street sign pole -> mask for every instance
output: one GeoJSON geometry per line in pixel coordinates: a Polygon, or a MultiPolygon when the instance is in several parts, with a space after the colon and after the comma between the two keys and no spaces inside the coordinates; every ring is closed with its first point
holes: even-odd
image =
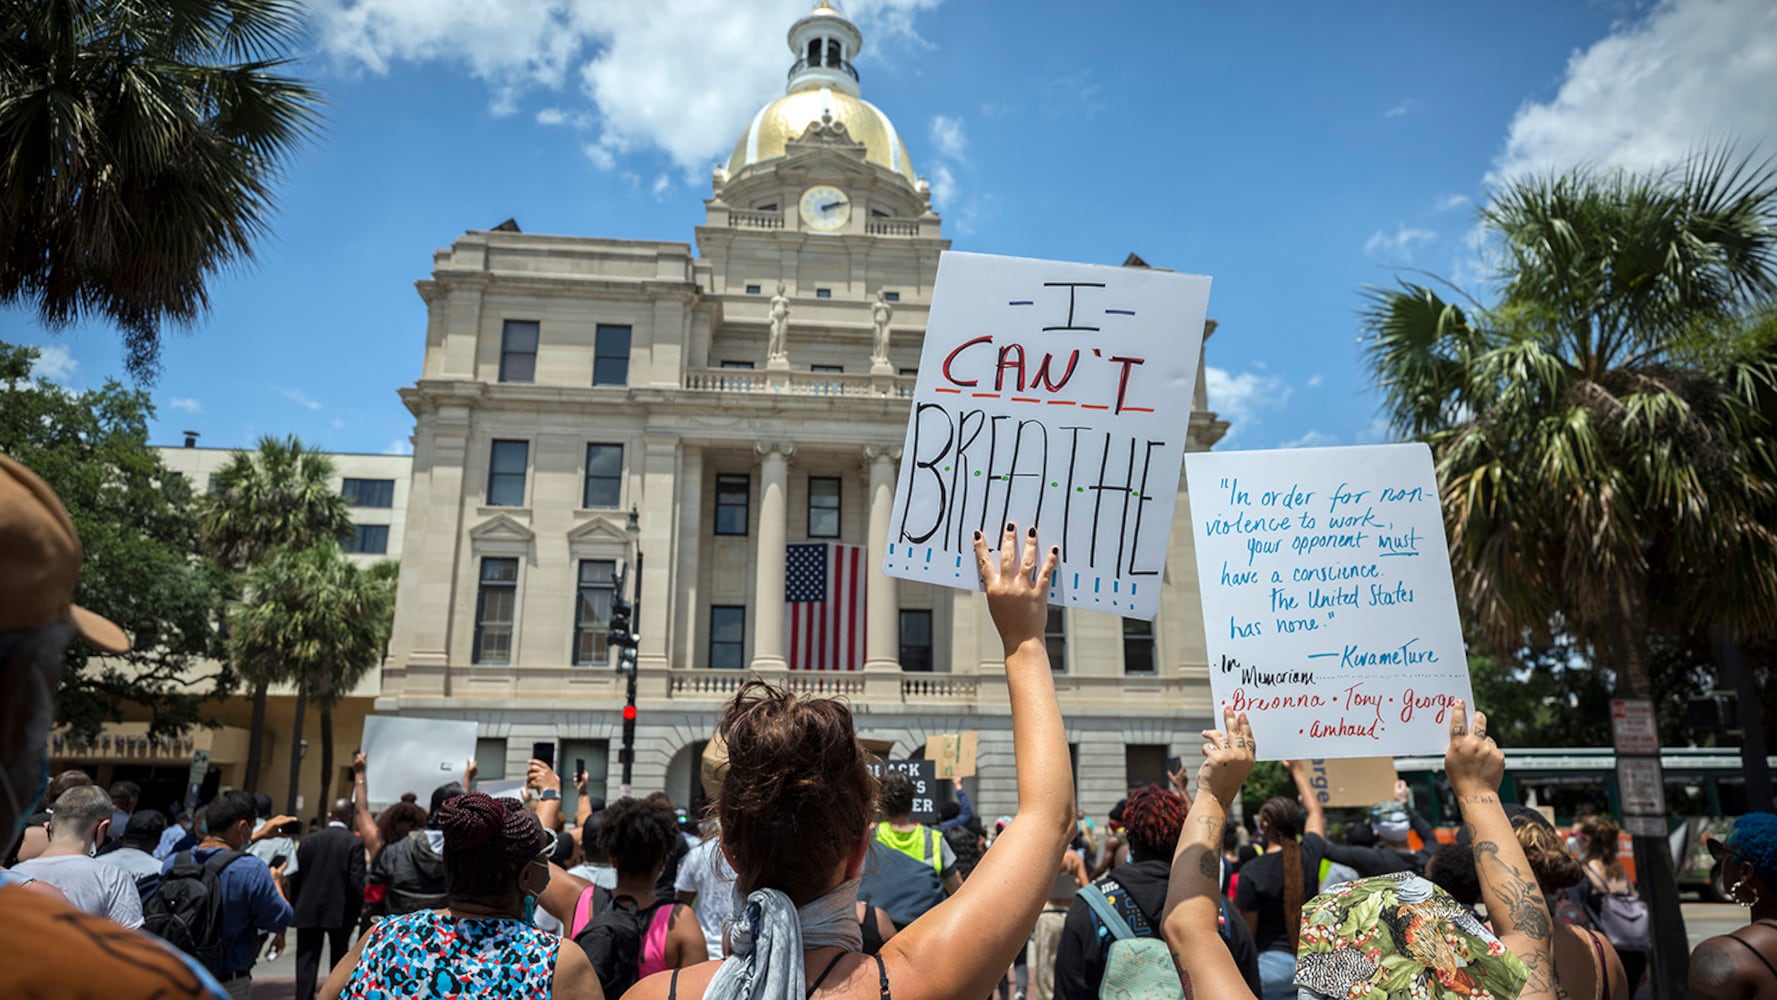
{"type": "Polygon", "coordinates": [[[1650,951],[1650,984],[1655,1000],[1681,1000],[1685,995],[1688,973],[1688,940],[1677,895],[1676,875],[1669,843],[1657,726],[1652,702],[1645,699],[1614,699],[1611,704],[1613,738],[1617,759],[1617,783],[1624,830],[1630,834],[1637,876],[1650,909],[1650,934],[1655,946],[1650,951]]]}

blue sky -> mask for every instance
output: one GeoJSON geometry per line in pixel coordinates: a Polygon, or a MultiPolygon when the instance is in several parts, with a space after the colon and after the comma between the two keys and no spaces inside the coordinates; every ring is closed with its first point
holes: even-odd
{"type": "MultiPolygon", "coordinates": [[[[863,27],[862,92],[895,120],[959,250],[1115,263],[1134,250],[1155,265],[1213,275],[1211,313],[1222,325],[1208,347],[1211,406],[1235,424],[1227,444],[1240,449],[1383,439],[1356,338],[1360,288],[1417,266],[1473,284],[1483,272],[1470,236],[1490,183],[1528,171],[1585,162],[1645,168],[1672,163],[1698,144],[1725,139],[1766,146],[1777,115],[1777,6],[1766,0],[1606,2],[1143,4],[958,0],[855,0],[845,8],[863,27]]],[[[331,451],[402,451],[413,423],[395,394],[420,371],[425,312],[412,284],[427,275],[432,250],[512,216],[529,232],[691,241],[710,178],[755,109],[778,94],[791,56],[782,39],[804,0],[315,0],[302,71],[327,94],[325,131],[289,165],[273,230],[254,263],[215,278],[209,318],[166,339],[153,440],[175,444],[182,428],[201,430],[203,445],[246,446],[263,433],[294,433],[331,451]]],[[[97,322],[54,334],[17,308],[0,312],[0,339],[48,347],[43,371],[76,388],[122,374],[117,336],[97,322]]]]}

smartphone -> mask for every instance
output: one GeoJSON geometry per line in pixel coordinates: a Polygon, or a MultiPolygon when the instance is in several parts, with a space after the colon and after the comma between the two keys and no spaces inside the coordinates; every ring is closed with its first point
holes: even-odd
{"type": "Polygon", "coordinates": [[[1168,776],[1177,773],[1182,767],[1182,759],[1178,756],[1168,756],[1165,761],[1165,767],[1168,776]]]}
{"type": "Polygon", "coordinates": [[[288,856],[284,854],[277,854],[269,861],[269,867],[273,868],[277,868],[287,863],[288,856]]]}
{"type": "Polygon", "coordinates": [[[555,766],[555,752],[556,746],[553,741],[533,742],[531,757],[542,762],[554,770],[555,766]]]}
{"type": "Polygon", "coordinates": [[[585,780],[586,772],[583,758],[576,758],[575,764],[574,781],[578,783],[585,780]]]}

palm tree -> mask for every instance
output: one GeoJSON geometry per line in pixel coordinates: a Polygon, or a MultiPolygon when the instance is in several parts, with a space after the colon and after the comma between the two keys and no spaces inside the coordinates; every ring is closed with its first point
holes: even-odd
{"type": "Polygon", "coordinates": [[[163,0],[151,4],[110,0],[0,3],[0,304],[30,303],[46,325],[63,326],[94,313],[111,318],[123,334],[128,369],[142,379],[157,369],[160,325],[165,321],[191,322],[208,306],[206,278],[231,262],[250,257],[272,209],[271,184],[283,163],[317,125],[318,96],[308,86],[279,72],[302,31],[300,8],[293,0],[163,0]]]}
{"type": "MultiPolygon", "coordinates": [[[[236,452],[218,472],[200,506],[200,522],[206,550],[215,561],[238,575],[266,562],[281,548],[304,549],[323,542],[339,542],[351,531],[350,508],[330,483],[335,469],[330,457],[306,447],[298,438],[266,436],[254,452],[236,452]]],[[[258,781],[268,686],[290,679],[284,664],[274,656],[247,662],[234,658],[233,668],[253,687],[253,705],[245,783],[247,790],[254,790],[258,781]]]]}
{"type": "MultiPolygon", "coordinates": [[[[1497,303],[1463,308],[1421,284],[1370,290],[1363,317],[1369,361],[1395,429],[1430,443],[1437,463],[1453,569],[1472,626],[1488,644],[1507,654],[1558,632],[1616,674],[1618,687],[1649,698],[1649,629],[1715,624],[1740,634],[1769,633],[1777,623],[1777,326],[1777,171],[1717,153],[1653,175],[1584,170],[1509,183],[1481,213],[1481,228],[1497,258],[1497,303]]],[[[1670,887],[1670,857],[1637,837],[1637,856],[1645,874],[1670,887]]],[[[1683,932],[1674,902],[1670,914],[1656,913],[1656,939],[1683,932]]],[[[1671,989],[1671,962],[1657,981],[1671,989]]]]}
{"type": "Polygon", "coordinates": [[[331,707],[379,661],[390,628],[393,600],[392,577],[386,572],[362,570],[342,555],[336,542],[326,541],[305,549],[283,548],[244,575],[243,600],[229,609],[229,647],[236,662],[260,672],[279,670],[296,686],[297,696],[291,740],[291,770],[287,809],[294,814],[300,785],[301,743],[308,701],[313,698],[323,709],[323,792],[331,772],[331,707]]]}

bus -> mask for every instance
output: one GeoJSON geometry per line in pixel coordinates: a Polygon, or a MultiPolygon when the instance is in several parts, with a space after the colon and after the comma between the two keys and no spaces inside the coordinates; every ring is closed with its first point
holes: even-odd
{"type": "MultiPolygon", "coordinates": [[[[1668,748],[1661,750],[1670,845],[1681,889],[1695,891],[1708,901],[1729,902],[1718,867],[1712,861],[1703,842],[1704,835],[1725,836],[1734,818],[1748,811],[1748,793],[1741,756],[1736,748],[1668,748]]],[[[1507,749],[1502,799],[1542,809],[1560,829],[1570,828],[1584,803],[1616,818],[1622,816],[1616,774],[1616,753],[1611,747],[1507,749]]],[[[1397,757],[1396,770],[1412,791],[1416,807],[1439,831],[1440,839],[1453,839],[1460,817],[1453,793],[1443,774],[1443,756],[1397,757]]],[[[1633,876],[1633,859],[1626,833],[1620,842],[1619,855],[1633,876]]],[[[1770,764],[1777,769],[1777,755],[1770,764]]]]}

